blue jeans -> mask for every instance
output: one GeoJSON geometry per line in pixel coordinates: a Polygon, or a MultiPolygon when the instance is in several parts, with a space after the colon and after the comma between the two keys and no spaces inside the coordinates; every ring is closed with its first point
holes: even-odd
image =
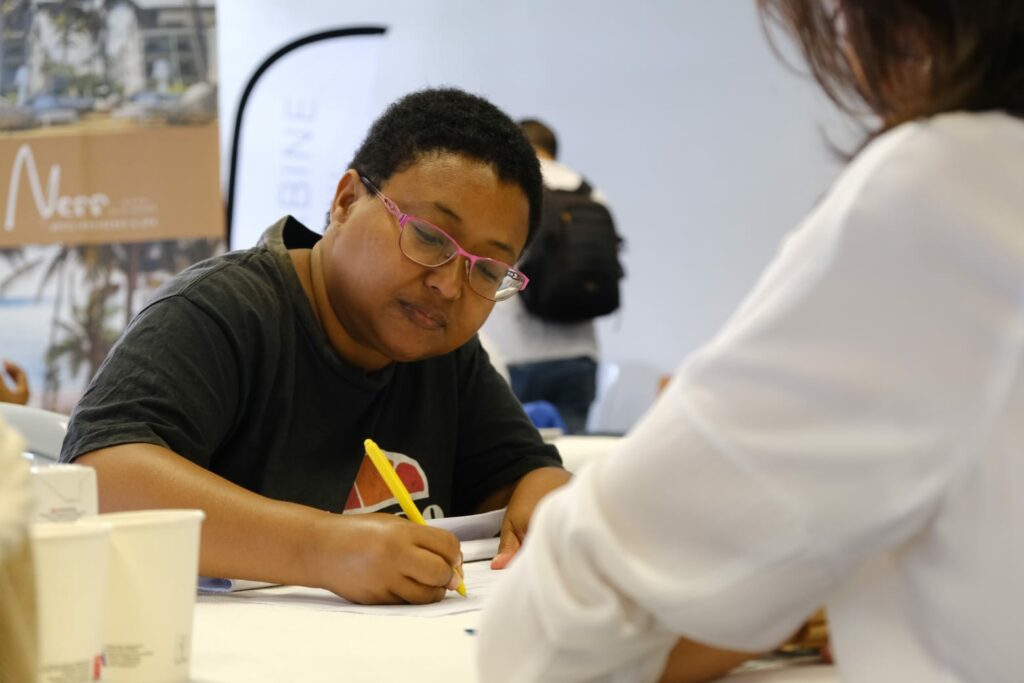
{"type": "Polygon", "coordinates": [[[584,431],[590,406],[595,397],[597,363],[589,357],[574,358],[509,365],[512,390],[522,403],[544,399],[555,405],[566,424],[570,434],[584,431]]]}

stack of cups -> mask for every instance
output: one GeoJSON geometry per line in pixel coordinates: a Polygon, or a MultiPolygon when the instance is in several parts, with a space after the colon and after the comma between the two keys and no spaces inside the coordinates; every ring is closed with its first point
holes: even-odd
{"type": "Polygon", "coordinates": [[[200,524],[205,514],[199,510],[149,510],[98,515],[97,520],[111,525],[110,590],[104,638],[106,669],[104,680],[113,683],[175,683],[188,681],[192,630],[199,561],[200,524]]]}
{"type": "Polygon", "coordinates": [[[188,681],[192,624],[197,582],[200,527],[204,514],[199,510],[153,510],[96,515],[95,471],[87,467],[68,465],[43,468],[33,473],[37,479],[36,517],[31,533],[36,570],[39,623],[39,683],[91,683],[101,679],[110,683],[174,683],[188,681]],[[62,509],[63,519],[73,519],[74,514],[66,511],[77,506],[81,513],[76,521],[48,522],[45,512],[62,509]],[[86,502],[82,505],[70,502],[71,498],[86,502]]]}
{"type": "Polygon", "coordinates": [[[34,523],[30,531],[35,567],[39,637],[39,683],[88,682],[99,680],[102,670],[103,630],[109,595],[110,524],[84,521],[73,523],[34,523]]]}

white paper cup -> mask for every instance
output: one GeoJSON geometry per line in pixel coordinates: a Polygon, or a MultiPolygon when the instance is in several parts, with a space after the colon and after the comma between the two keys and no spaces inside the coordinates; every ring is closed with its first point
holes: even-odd
{"type": "Polygon", "coordinates": [[[95,519],[111,524],[110,599],[104,643],[106,662],[104,680],[113,683],[175,683],[188,681],[194,606],[196,595],[201,520],[206,516],[199,510],[149,510],[103,514],[95,519]]]}
{"type": "Polygon", "coordinates": [[[40,522],[52,522],[73,521],[86,516],[95,516],[98,511],[97,482],[95,470],[91,467],[73,464],[55,464],[31,467],[34,500],[32,520],[40,522]]]}
{"type": "Polygon", "coordinates": [[[109,557],[110,525],[88,520],[74,523],[34,523],[30,530],[35,569],[39,638],[39,683],[89,683],[99,679],[109,583],[109,557]]]}

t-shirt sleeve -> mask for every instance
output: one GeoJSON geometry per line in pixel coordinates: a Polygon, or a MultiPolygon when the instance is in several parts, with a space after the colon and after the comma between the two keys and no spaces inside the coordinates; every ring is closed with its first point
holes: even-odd
{"type": "Polygon", "coordinates": [[[233,424],[239,397],[239,372],[236,350],[223,323],[183,295],[176,293],[151,304],[136,317],[115,345],[73,412],[61,454],[61,462],[69,462],[94,450],[129,443],[146,443],[162,446],[205,467],[209,466],[212,455],[233,424]]]}
{"type": "Polygon", "coordinates": [[[458,451],[453,498],[454,514],[469,514],[490,494],[505,485],[515,481],[530,471],[543,467],[561,467],[561,460],[555,447],[544,442],[505,380],[495,370],[478,340],[474,338],[457,352],[460,380],[458,451]]]}

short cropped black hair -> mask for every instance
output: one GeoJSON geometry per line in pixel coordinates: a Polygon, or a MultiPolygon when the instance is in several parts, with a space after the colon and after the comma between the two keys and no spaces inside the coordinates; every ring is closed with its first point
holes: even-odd
{"type": "Polygon", "coordinates": [[[531,241],[539,221],[542,197],[542,179],[538,160],[529,142],[514,121],[489,101],[455,88],[438,88],[418,91],[405,96],[395,102],[375,121],[349,166],[370,180],[379,187],[391,176],[408,168],[424,155],[433,152],[445,152],[464,155],[491,166],[502,181],[515,183],[522,189],[529,202],[529,222],[527,244],[531,241]]]}
{"type": "Polygon", "coordinates": [[[523,119],[518,122],[520,127],[532,145],[547,152],[553,159],[557,159],[558,153],[558,143],[556,135],[551,127],[537,119],[523,119]]]}

